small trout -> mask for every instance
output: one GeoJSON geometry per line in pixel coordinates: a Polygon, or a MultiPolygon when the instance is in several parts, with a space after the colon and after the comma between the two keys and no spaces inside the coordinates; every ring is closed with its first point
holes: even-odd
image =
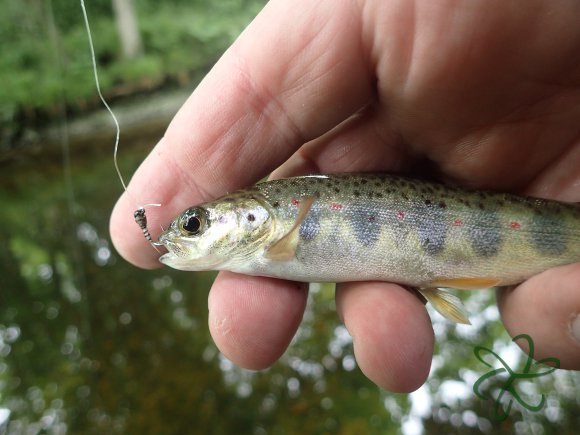
{"type": "Polygon", "coordinates": [[[440,289],[445,288],[476,289],[515,284],[549,268],[580,261],[580,205],[486,191],[474,191],[384,174],[338,174],[305,176],[262,182],[251,188],[238,191],[211,202],[189,208],[174,219],[158,240],[169,252],[160,258],[160,262],[177,269],[194,271],[207,270],[227,270],[250,275],[266,276],[305,282],[389,281],[417,288],[446,318],[462,323],[469,323],[457,298],[440,289]]]}

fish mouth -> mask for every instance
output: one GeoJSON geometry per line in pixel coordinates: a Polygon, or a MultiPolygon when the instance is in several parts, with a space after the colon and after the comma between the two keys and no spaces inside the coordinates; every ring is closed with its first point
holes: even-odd
{"type": "Polygon", "coordinates": [[[203,255],[199,256],[195,249],[185,246],[170,235],[166,233],[162,233],[159,238],[159,242],[169,251],[160,257],[159,261],[165,265],[179,270],[190,271],[201,271],[216,270],[224,263],[224,259],[215,255],[203,255]]]}
{"type": "Polygon", "coordinates": [[[187,258],[187,252],[180,243],[177,243],[171,240],[167,237],[164,237],[163,233],[159,238],[159,243],[163,245],[167,249],[168,253],[173,255],[178,258],[183,258],[181,257],[187,258]]]}
{"type": "Polygon", "coordinates": [[[180,270],[187,271],[206,271],[219,269],[219,266],[223,264],[223,259],[213,256],[206,256],[198,258],[187,258],[177,255],[172,252],[170,252],[163,255],[159,258],[159,261],[167,266],[180,270]]]}

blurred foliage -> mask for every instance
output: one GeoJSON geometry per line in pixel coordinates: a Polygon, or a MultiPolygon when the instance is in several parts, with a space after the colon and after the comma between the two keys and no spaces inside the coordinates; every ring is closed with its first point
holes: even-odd
{"type": "MultiPolygon", "coordinates": [[[[35,129],[60,116],[63,106],[72,114],[97,107],[99,103],[94,84],[88,40],[79,1],[66,0],[0,0],[0,94],[0,139],[4,147],[12,147],[25,133],[24,128],[35,129]]],[[[144,48],[143,56],[132,61],[122,61],[110,0],[92,0],[86,2],[95,49],[101,87],[106,97],[111,98],[173,86],[189,84],[209,68],[264,4],[265,0],[230,0],[215,2],[197,0],[177,0],[160,2],[152,0],[135,1],[144,48]]]]}

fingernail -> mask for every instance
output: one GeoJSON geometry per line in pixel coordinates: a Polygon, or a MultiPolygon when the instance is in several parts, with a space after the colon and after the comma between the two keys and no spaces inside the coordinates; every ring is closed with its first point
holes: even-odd
{"type": "Polygon", "coordinates": [[[580,314],[578,314],[571,320],[570,325],[570,331],[573,338],[580,343],[580,314]]]}

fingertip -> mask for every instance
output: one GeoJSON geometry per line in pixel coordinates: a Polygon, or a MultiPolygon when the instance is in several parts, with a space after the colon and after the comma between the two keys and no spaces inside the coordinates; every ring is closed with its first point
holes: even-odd
{"type": "MultiPolygon", "coordinates": [[[[533,358],[537,360],[550,357],[556,357],[560,362],[560,368],[576,370],[580,369],[580,336],[578,336],[580,325],[580,264],[573,264],[552,269],[535,276],[513,289],[503,289],[498,291],[497,295],[501,316],[507,330],[512,337],[522,334],[529,335],[533,341],[534,351],[533,358]]],[[[524,351],[528,352],[525,341],[519,339],[517,343],[523,347],[524,351]]]]}
{"type": "Polygon", "coordinates": [[[355,357],[360,368],[367,377],[382,388],[394,392],[410,392],[419,388],[425,381],[429,373],[434,345],[434,336],[430,319],[423,305],[417,297],[398,285],[385,283],[369,282],[367,283],[350,283],[340,284],[337,288],[337,306],[348,330],[353,338],[355,357]]]}
{"type": "Polygon", "coordinates": [[[303,315],[307,298],[307,284],[262,277],[245,276],[229,272],[221,272],[212,286],[208,301],[209,313],[209,328],[216,345],[225,356],[241,367],[257,370],[269,367],[283,354],[295,334],[303,315]]]}

